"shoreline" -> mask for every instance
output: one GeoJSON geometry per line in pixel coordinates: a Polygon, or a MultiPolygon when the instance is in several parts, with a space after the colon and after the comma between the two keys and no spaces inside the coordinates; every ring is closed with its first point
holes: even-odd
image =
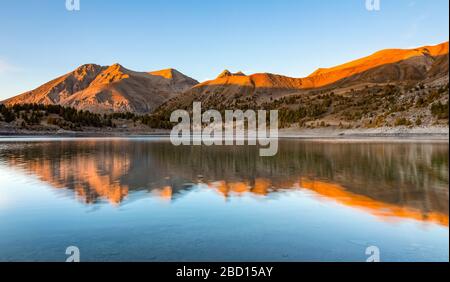
{"type": "Polygon", "coordinates": [[[330,138],[339,139],[410,139],[423,140],[449,140],[449,128],[447,127],[433,126],[435,127],[415,127],[411,128],[407,127],[391,127],[369,128],[346,129],[332,128],[305,129],[301,128],[289,128],[280,130],[280,137],[287,138],[300,138],[317,139],[315,138],[324,139],[330,138]]]}
{"type": "MultiPolygon", "coordinates": [[[[395,128],[354,129],[320,128],[316,129],[288,128],[280,129],[278,137],[282,139],[321,139],[325,140],[329,139],[354,140],[375,140],[393,139],[433,141],[433,140],[442,141],[449,141],[449,127],[443,127],[409,128],[401,127],[395,128]]],[[[170,130],[138,131],[100,131],[96,130],[76,131],[68,131],[62,130],[56,131],[32,131],[26,130],[0,131],[0,140],[14,138],[132,138],[153,137],[168,138],[170,135],[170,130]]]]}

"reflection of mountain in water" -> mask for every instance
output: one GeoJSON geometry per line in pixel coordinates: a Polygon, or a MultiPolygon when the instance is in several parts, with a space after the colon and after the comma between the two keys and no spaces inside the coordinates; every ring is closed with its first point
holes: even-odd
{"type": "Polygon", "coordinates": [[[108,199],[111,203],[119,204],[131,193],[142,190],[169,200],[179,197],[197,183],[203,183],[226,197],[251,193],[262,196],[294,189],[305,189],[317,197],[330,199],[342,204],[364,210],[381,217],[405,217],[448,225],[448,144],[369,144],[355,143],[351,144],[283,141],[275,158],[259,158],[257,147],[175,147],[167,142],[162,142],[118,139],[105,141],[83,140],[8,144],[0,150],[0,161],[16,168],[22,168],[55,187],[73,190],[77,196],[87,203],[94,203],[101,199],[108,199]]]}

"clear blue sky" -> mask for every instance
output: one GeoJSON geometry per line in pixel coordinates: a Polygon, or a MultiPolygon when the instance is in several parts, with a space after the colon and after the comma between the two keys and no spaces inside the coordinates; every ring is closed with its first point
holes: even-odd
{"type": "Polygon", "coordinates": [[[365,9],[365,0],[206,0],[127,0],[81,0],[81,11],[71,13],[65,9],[65,0],[9,0],[0,2],[0,100],[34,88],[47,81],[68,72],[85,63],[108,65],[118,62],[132,70],[149,71],[172,67],[201,81],[213,78],[225,68],[235,71],[241,70],[248,73],[269,72],[298,77],[306,76],[317,68],[333,66],[387,48],[407,48],[447,41],[449,37],[449,0],[381,0],[381,11],[370,12],[365,9]]]}

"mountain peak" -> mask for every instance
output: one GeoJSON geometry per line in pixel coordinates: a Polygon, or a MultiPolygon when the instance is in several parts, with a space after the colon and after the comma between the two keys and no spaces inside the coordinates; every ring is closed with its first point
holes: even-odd
{"type": "Polygon", "coordinates": [[[228,70],[226,69],[216,78],[221,78],[235,76],[247,76],[241,71],[240,71],[236,73],[232,73],[228,70]]]}
{"type": "Polygon", "coordinates": [[[124,66],[118,63],[114,63],[114,64],[108,67],[107,69],[112,70],[119,72],[123,72],[127,70],[125,67],[122,67],[124,66]]]}
{"type": "MultiPolygon", "coordinates": [[[[183,87],[181,88],[186,88],[185,90],[199,83],[198,81],[190,77],[185,75],[177,70],[172,68],[167,68],[169,69],[165,69],[156,71],[154,71],[147,73],[154,76],[158,76],[160,77],[171,81],[171,83],[176,83],[183,87]]],[[[182,90],[180,87],[180,91],[182,90]]]]}
{"type": "Polygon", "coordinates": [[[156,71],[148,72],[153,75],[160,76],[167,79],[173,79],[180,76],[184,76],[183,74],[175,69],[171,68],[169,68],[165,69],[156,71]]]}
{"type": "Polygon", "coordinates": [[[232,76],[232,73],[228,70],[226,69],[218,75],[217,78],[220,78],[232,76]]]}
{"type": "Polygon", "coordinates": [[[84,64],[73,70],[75,71],[71,72],[77,76],[84,76],[90,73],[98,73],[103,67],[99,65],[95,64],[84,64]]]}
{"type": "Polygon", "coordinates": [[[80,70],[87,69],[97,68],[101,67],[100,65],[92,63],[87,63],[89,64],[84,64],[78,67],[76,70],[80,70]]]}

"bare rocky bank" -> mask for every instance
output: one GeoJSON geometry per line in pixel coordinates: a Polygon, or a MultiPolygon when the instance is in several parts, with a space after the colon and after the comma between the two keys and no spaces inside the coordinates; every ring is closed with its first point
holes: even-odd
{"type": "MultiPolygon", "coordinates": [[[[434,126],[432,127],[394,127],[368,128],[345,129],[337,128],[317,128],[313,129],[293,127],[280,129],[278,133],[280,138],[309,138],[313,139],[322,138],[338,138],[342,139],[357,138],[369,139],[382,138],[410,138],[426,140],[449,140],[449,126],[434,126]]],[[[33,130],[11,127],[0,126],[0,137],[36,136],[63,137],[121,137],[144,136],[168,136],[171,131],[166,129],[134,128],[85,128],[80,131],[62,130],[64,129],[54,130],[50,129],[38,130],[33,130]]]]}
{"type": "Polygon", "coordinates": [[[401,127],[391,127],[369,128],[344,129],[336,128],[322,128],[310,129],[291,127],[292,128],[281,129],[279,132],[280,137],[288,137],[292,138],[299,137],[309,137],[313,138],[328,137],[368,137],[366,138],[375,137],[419,137],[423,139],[449,139],[449,126],[409,127],[403,126],[401,127]]]}

